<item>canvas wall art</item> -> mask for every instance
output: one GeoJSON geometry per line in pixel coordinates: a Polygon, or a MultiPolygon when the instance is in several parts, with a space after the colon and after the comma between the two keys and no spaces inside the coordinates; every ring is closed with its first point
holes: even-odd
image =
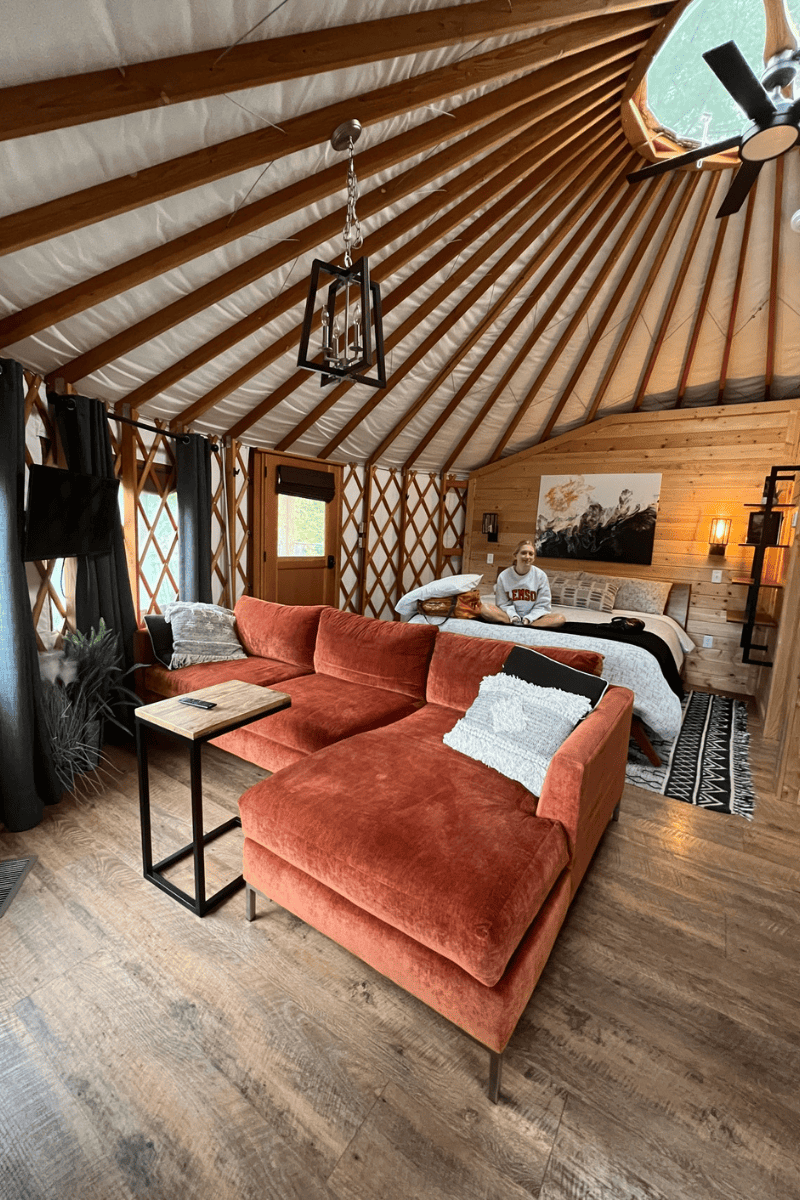
{"type": "Polygon", "coordinates": [[[536,552],[539,557],[641,564],[651,564],[661,483],[661,474],[626,474],[542,476],[540,485],[536,533],[536,552]]]}

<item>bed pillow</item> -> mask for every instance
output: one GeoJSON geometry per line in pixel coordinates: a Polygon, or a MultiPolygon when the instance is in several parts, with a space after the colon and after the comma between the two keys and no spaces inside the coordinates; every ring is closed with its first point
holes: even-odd
{"type": "Polygon", "coordinates": [[[235,632],[233,611],[213,604],[182,602],[178,601],[167,605],[163,615],[171,626],[173,638],[173,650],[170,666],[172,670],[200,663],[243,659],[247,657],[235,632]]]}
{"type": "Polygon", "coordinates": [[[551,577],[550,582],[552,603],[567,607],[584,608],[602,612],[611,612],[615,606],[615,600],[619,585],[619,581],[575,573],[551,577]]]}
{"type": "Polygon", "coordinates": [[[673,583],[655,580],[633,579],[625,579],[620,581],[620,586],[615,599],[615,608],[657,615],[663,615],[667,602],[673,583]]]}
{"type": "Polygon", "coordinates": [[[408,592],[399,600],[395,607],[397,612],[403,616],[414,616],[417,611],[417,602],[435,598],[453,596],[472,591],[478,586],[483,576],[478,574],[456,575],[432,581],[408,592]]]}
{"type": "Polygon", "coordinates": [[[169,668],[173,651],[173,636],[172,627],[162,614],[147,614],[144,619],[149,635],[154,655],[157,661],[169,668]]]}
{"type": "Polygon", "coordinates": [[[596,705],[608,689],[608,682],[597,675],[556,660],[537,652],[535,648],[515,646],[502,666],[502,673],[510,675],[541,687],[558,689],[564,692],[582,696],[589,700],[591,707],[596,705]]]}
{"type": "Polygon", "coordinates": [[[540,796],[548,767],[553,756],[575,727],[591,710],[591,701],[584,696],[526,682],[514,676],[501,674],[483,678],[477,697],[465,714],[443,738],[445,745],[480,762],[521,783],[535,796],[540,796]]]}

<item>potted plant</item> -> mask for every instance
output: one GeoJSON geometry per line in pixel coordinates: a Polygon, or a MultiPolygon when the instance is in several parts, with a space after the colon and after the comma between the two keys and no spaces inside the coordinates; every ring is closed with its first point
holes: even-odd
{"type": "Polygon", "coordinates": [[[124,731],[129,732],[115,712],[120,706],[140,703],[139,698],[121,683],[125,673],[120,665],[117,636],[101,618],[97,632],[93,626],[89,633],[66,633],[58,665],[51,664],[42,681],[45,711],[57,777],[67,791],[74,790],[77,778],[97,769],[100,765],[105,722],[109,721],[124,731]]]}

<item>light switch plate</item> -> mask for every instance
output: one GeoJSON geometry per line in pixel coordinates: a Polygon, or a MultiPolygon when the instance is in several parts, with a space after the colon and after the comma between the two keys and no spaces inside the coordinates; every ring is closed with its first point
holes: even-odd
{"type": "Polygon", "coordinates": [[[486,562],[487,560],[487,564],[493,564],[494,557],[493,553],[489,553],[488,552],[486,562]]]}
{"type": "Polygon", "coordinates": [[[712,573],[712,583],[722,583],[722,570],[713,570],[712,573]]]}
{"type": "Polygon", "coordinates": [[[704,635],[702,642],[703,648],[711,648],[713,645],[713,636],[709,635],[704,635]]]}

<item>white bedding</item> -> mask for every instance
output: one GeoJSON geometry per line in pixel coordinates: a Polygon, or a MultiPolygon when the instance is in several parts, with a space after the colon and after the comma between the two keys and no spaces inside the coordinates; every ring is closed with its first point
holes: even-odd
{"type": "MultiPolygon", "coordinates": [[[[560,633],[556,630],[494,624],[471,620],[446,619],[443,623],[418,614],[410,619],[412,623],[438,623],[451,633],[508,641],[530,646],[547,645],[593,650],[605,656],[602,676],[608,683],[628,687],[634,694],[634,713],[659,737],[671,740],[679,734],[681,721],[681,702],[666,682],[656,658],[642,647],[606,639],[560,633]]],[[[679,670],[683,663],[684,653],[694,648],[694,644],[685,632],[672,618],[617,610],[609,614],[588,610],[553,606],[553,611],[563,612],[568,621],[608,622],[614,615],[633,615],[643,619],[647,628],[660,636],[669,644],[679,670]]]]}

